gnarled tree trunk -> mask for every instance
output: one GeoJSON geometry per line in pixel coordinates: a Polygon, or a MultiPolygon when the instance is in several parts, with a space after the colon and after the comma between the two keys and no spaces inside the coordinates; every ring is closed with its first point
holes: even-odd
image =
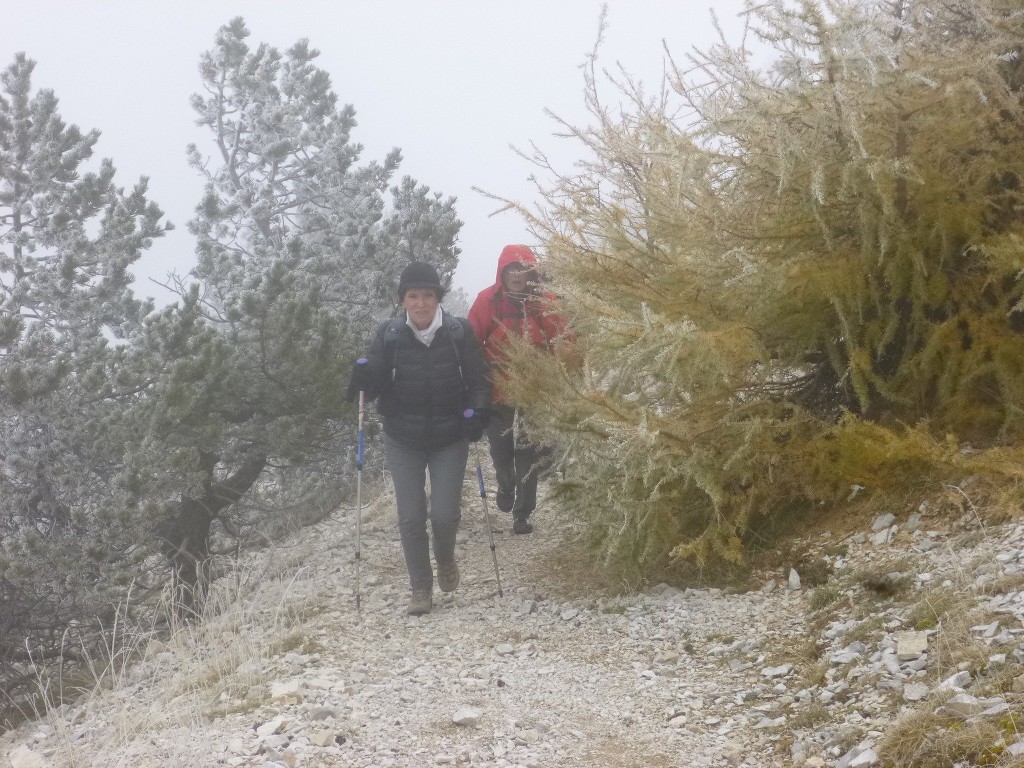
{"type": "Polygon", "coordinates": [[[176,611],[181,618],[195,617],[201,612],[207,596],[210,582],[210,532],[212,524],[222,510],[238,500],[256,482],[266,465],[266,456],[260,455],[250,457],[236,472],[219,482],[214,483],[214,471],[219,457],[205,452],[201,457],[201,467],[205,480],[202,494],[197,496],[183,495],[181,501],[174,506],[174,515],[167,521],[161,533],[165,552],[171,563],[173,584],[173,597],[176,611]]]}

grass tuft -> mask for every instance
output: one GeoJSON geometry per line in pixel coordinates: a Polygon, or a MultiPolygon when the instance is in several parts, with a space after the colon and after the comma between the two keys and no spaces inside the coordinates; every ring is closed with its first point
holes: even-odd
{"type": "Polygon", "coordinates": [[[35,716],[48,722],[61,745],[58,751],[61,765],[84,765],[95,750],[112,751],[145,732],[162,730],[169,727],[200,725],[230,713],[253,711],[263,704],[269,674],[267,661],[285,645],[313,654],[320,646],[292,628],[304,613],[303,600],[293,595],[306,591],[296,586],[307,577],[303,571],[281,571],[283,563],[274,563],[272,574],[239,574],[237,578],[220,580],[213,585],[201,618],[183,622],[167,591],[146,622],[134,619],[127,610],[119,610],[113,627],[103,628],[106,640],[101,655],[92,655],[86,650],[83,664],[50,672],[40,667],[37,679],[39,708],[35,716]],[[79,754],[80,748],[72,738],[71,702],[76,702],[78,710],[94,701],[115,713],[110,722],[111,728],[103,743],[88,745],[88,754],[79,754]],[[153,679],[165,681],[155,695],[148,687],[153,679]],[[142,698],[152,703],[144,707],[135,703],[142,698]],[[106,706],[112,699],[118,706],[106,706]]]}

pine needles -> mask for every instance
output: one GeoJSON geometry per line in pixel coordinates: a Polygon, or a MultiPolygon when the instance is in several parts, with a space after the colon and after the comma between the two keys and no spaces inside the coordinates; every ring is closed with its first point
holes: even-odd
{"type": "Polygon", "coordinates": [[[641,573],[670,559],[740,561],[745,533],[754,520],[786,510],[836,504],[856,483],[878,498],[900,498],[908,488],[938,488],[979,472],[992,484],[1019,486],[1024,432],[1024,337],[1013,317],[1023,295],[1018,244],[1023,233],[1024,115],[1016,79],[1019,44],[1009,13],[995,2],[966,4],[922,0],[891,7],[852,2],[765,4],[749,10],[752,27],[775,55],[772,67],[755,68],[749,51],[721,46],[692,56],[665,81],[666,100],[645,101],[628,80],[616,84],[627,106],[610,111],[592,66],[585,81],[595,127],[574,132],[593,156],[570,174],[556,174],[541,211],[522,211],[548,247],[543,265],[573,322],[574,337],[559,358],[519,349],[507,396],[529,405],[541,437],[566,444],[572,471],[587,481],[566,487],[563,504],[592,522],[604,562],[641,573]]]}

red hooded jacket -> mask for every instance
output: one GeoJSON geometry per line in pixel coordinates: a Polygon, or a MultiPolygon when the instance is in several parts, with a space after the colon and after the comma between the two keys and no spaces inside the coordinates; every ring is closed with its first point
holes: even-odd
{"type": "MultiPolygon", "coordinates": [[[[483,348],[486,359],[493,367],[500,367],[504,357],[502,346],[511,335],[527,337],[534,346],[551,349],[566,329],[566,322],[563,316],[550,310],[550,303],[554,298],[552,293],[538,291],[524,298],[513,297],[504,288],[502,277],[504,270],[512,264],[520,264],[526,267],[536,268],[536,257],[530,248],[524,245],[508,245],[502,251],[499,257],[495,284],[480,292],[471,307],[468,318],[483,348]]],[[[495,388],[494,403],[502,402],[495,388]]]]}

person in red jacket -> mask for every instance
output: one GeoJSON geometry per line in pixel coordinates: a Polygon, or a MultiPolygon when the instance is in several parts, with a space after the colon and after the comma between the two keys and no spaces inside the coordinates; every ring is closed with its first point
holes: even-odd
{"type": "MultiPolygon", "coordinates": [[[[528,246],[515,244],[504,247],[498,259],[496,282],[478,294],[467,317],[482,345],[494,379],[499,375],[505,362],[503,348],[511,336],[524,337],[537,347],[552,349],[566,329],[566,322],[562,316],[550,310],[551,295],[539,290],[536,256],[528,246]]],[[[487,432],[491,456],[497,479],[496,504],[500,510],[513,513],[513,533],[526,535],[534,530],[529,518],[535,509],[538,477],[538,463],[548,452],[525,439],[520,428],[518,410],[503,402],[499,394],[500,386],[495,386],[487,432]]]]}

